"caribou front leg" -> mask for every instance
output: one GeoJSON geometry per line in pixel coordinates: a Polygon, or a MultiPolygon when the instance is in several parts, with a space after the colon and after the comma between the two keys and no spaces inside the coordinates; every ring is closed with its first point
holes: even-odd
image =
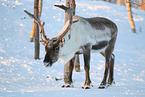
{"type": "Polygon", "coordinates": [[[84,62],[84,66],[86,77],[85,83],[83,87],[81,88],[86,89],[90,89],[91,83],[89,71],[90,69],[90,48],[87,44],[87,46],[85,46],[83,50],[84,62]]]}
{"type": "Polygon", "coordinates": [[[76,53],[75,58],[74,64],[76,72],[80,72],[80,65],[79,54],[78,56],[76,53]]]}
{"type": "Polygon", "coordinates": [[[74,65],[74,61],[75,57],[73,58],[68,62],[70,63],[69,66],[69,72],[67,80],[65,84],[65,85],[62,86],[63,88],[72,87],[72,76],[74,65]]]}

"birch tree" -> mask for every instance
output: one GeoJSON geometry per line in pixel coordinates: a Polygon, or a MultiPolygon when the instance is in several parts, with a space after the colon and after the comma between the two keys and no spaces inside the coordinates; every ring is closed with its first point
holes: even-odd
{"type": "MultiPolygon", "coordinates": [[[[73,63],[75,66],[75,70],[78,72],[80,72],[80,66],[79,55],[75,55],[73,59],[73,60],[75,60],[70,62],[75,62],[73,63]]],[[[67,7],[71,6],[73,9],[73,15],[75,15],[75,9],[76,5],[75,4],[75,0],[66,0],[65,2],[67,7]]],[[[68,77],[69,69],[70,60],[69,62],[64,65],[64,81],[66,82],[68,77]]],[[[68,20],[68,15],[65,11],[65,24],[68,20]]]]}
{"type": "Polygon", "coordinates": [[[141,0],[140,5],[140,10],[145,10],[145,0],[141,0]]]}
{"type": "Polygon", "coordinates": [[[116,3],[116,0],[105,0],[103,1],[114,3],[116,3]]]}
{"type": "MultiPolygon", "coordinates": [[[[68,77],[69,71],[69,65],[70,63],[69,62],[65,64],[64,67],[64,81],[66,82],[68,77]]],[[[66,0],[65,3],[67,8],[68,7],[70,6],[70,0],[66,0]]],[[[68,20],[68,15],[66,11],[65,14],[65,24],[68,20]]]]}
{"type": "Polygon", "coordinates": [[[33,21],[33,24],[30,36],[30,42],[33,42],[34,40],[34,27],[35,23],[33,21]]]}
{"type": "Polygon", "coordinates": [[[135,25],[133,19],[131,7],[130,0],[126,0],[126,4],[128,12],[129,19],[130,25],[132,29],[133,33],[136,33],[135,25]]]}
{"type": "MultiPolygon", "coordinates": [[[[34,59],[39,59],[39,28],[38,24],[34,21],[34,25],[35,39],[35,48],[34,59]]],[[[38,8],[39,0],[35,0],[34,3],[34,15],[37,19],[38,17],[38,12],[39,14],[38,8]]]]}
{"type": "Polygon", "coordinates": [[[118,5],[122,5],[125,6],[125,1],[123,0],[118,0],[117,4],[118,2],[118,5]]]}
{"type": "Polygon", "coordinates": [[[139,4],[139,1],[137,0],[135,0],[135,8],[139,9],[138,8],[139,4]]]}
{"type": "MultiPolygon", "coordinates": [[[[40,46],[39,41],[39,26],[38,25],[34,20],[33,25],[30,37],[30,41],[32,42],[34,38],[34,33],[35,35],[35,48],[34,55],[34,59],[39,59],[40,48],[39,44],[40,46]]],[[[36,18],[40,18],[42,10],[42,0],[35,0],[34,3],[34,15],[36,18]]]]}
{"type": "MultiPolygon", "coordinates": [[[[43,0],[39,0],[38,9],[38,18],[42,17],[41,16],[42,10],[42,4],[43,0]]],[[[34,31],[35,33],[34,29],[34,25],[35,25],[33,21],[33,24],[30,36],[30,42],[33,42],[34,40],[34,31]]]]}

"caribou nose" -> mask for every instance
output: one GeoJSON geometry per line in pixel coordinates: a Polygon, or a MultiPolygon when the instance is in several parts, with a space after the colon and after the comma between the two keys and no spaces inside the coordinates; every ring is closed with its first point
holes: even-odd
{"type": "Polygon", "coordinates": [[[45,68],[50,67],[53,65],[49,62],[43,62],[44,67],[47,67],[45,68]]]}

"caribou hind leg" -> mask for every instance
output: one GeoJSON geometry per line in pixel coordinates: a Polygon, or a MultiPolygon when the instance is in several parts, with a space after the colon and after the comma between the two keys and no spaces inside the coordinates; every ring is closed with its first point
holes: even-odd
{"type": "Polygon", "coordinates": [[[115,84],[113,76],[114,72],[114,65],[115,55],[113,54],[112,53],[110,66],[109,73],[108,83],[107,83],[109,86],[113,84],[114,82],[115,84]]]}
{"type": "Polygon", "coordinates": [[[106,56],[102,51],[101,53],[105,58],[105,70],[103,79],[99,87],[99,89],[103,89],[106,88],[106,82],[108,74],[109,66],[108,62],[109,63],[108,61],[110,60],[107,60],[106,56]]]}
{"type": "Polygon", "coordinates": [[[114,51],[114,46],[116,39],[116,37],[115,37],[111,39],[108,46],[105,51],[106,52],[101,52],[101,53],[105,58],[105,70],[103,79],[99,87],[99,89],[103,89],[106,88],[106,82],[108,74],[109,71],[108,85],[109,84],[110,86],[113,82],[113,78],[114,64],[114,57],[115,57],[113,53],[112,55],[113,49],[114,51]]]}

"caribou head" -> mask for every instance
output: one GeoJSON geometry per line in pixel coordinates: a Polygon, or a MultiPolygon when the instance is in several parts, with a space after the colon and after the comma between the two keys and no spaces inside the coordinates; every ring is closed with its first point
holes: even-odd
{"type": "Polygon", "coordinates": [[[66,36],[66,33],[70,30],[72,23],[73,11],[72,7],[67,7],[63,5],[55,5],[55,6],[60,8],[64,10],[68,13],[69,17],[69,19],[63,28],[60,32],[56,37],[51,39],[47,38],[44,31],[44,27],[43,27],[45,23],[43,21],[43,24],[40,23],[42,22],[38,19],[33,16],[35,15],[33,15],[27,11],[25,9],[25,11],[30,17],[34,19],[36,23],[40,26],[41,30],[41,39],[43,39],[39,42],[41,43],[45,46],[45,50],[46,52],[45,57],[43,62],[45,67],[49,67],[58,60],[59,55],[58,55],[60,47],[60,46],[62,47],[64,43],[64,39],[63,38],[65,34],[66,36]],[[42,37],[43,34],[44,40],[42,37]]]}
{"type": "MultiPolygon", "coordinates": [[[[65,36],[66,34],[70,29],[72,24],[72,21],[73,11],[71,7],[66,7],[63,5],[55,5],[55,6],[60,8],[66,11],[69,15],[69,19],[66,24],[60,32],[56,37],[49,40],[43,41],[43,43],[45,46],[45,50],[46,52],[45,57],[43,63],[45,67],[49,67],[58,60],[59,56],[59,51],[60,47],[62,47],[65,41],[63,38],[64,34],[65,36]]],[[[44,31],[43,29],[42,31],[44,31]]]]}
{"type": "Polygon", "coordinates": [[[64,40],[63,39],[59,39],[57,42],[57,38],[51,38],[53,39],[49,40],[49,42],[44,44],[45,45],[45,49],[46,53],[44,58],[43,63],[45,67],[49,67],[53,65],[52,64],[56,62],[58,60],[59,56],[59,52],[60,46],[63,46],[64,42],[64,40]]]}

